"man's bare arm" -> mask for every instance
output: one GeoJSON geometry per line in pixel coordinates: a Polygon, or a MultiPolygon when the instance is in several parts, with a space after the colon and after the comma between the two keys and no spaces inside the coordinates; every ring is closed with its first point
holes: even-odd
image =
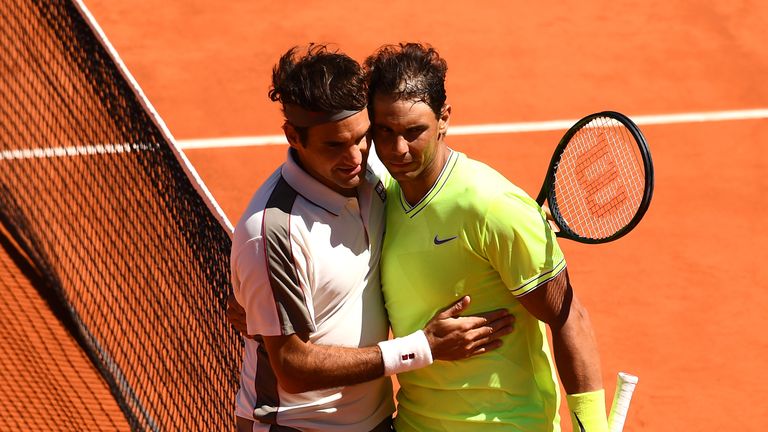
{"type": "MultiPolygon", "coordinates": [[[[380,347],[351,348],[319,345],[310,342],[307,335],[292,334],[285,336],[263,337],[270,361],[281,385],[285,390],[294,393],[356,384],[384,376],[384,364],[380,347]]],[[[473,356],[498,348],[501,344],[500,337],[512,331],[514,319],[506,310],[499,310],[465,318],[458,315],[469,305],[469,298],[465,297],[439,313],[425,326],[424,332],[435,360],[456,360],[473,356]]],[[[245,311],[230,297],[227,313],[229,319],[238,330],[244,330],[245,311]]]]}
{"type": "Polygon", "coordinates": [[[293,334],[286,336],[264,337],[263,339],[274,371],[282,388],[291,393],[297,393],[320,389],[357,384],[383,376],[384,370],[381,353],[378,347],[352,348],[317,345],[308,341],[306,335],[293,334]]]}
{"type": "Polygon", "coordinates": [[[524,307],[538,319],[548,324],[552,333],[555,360],[563,386],[568,394],[582,393],[602,389],[603,387],[598,348],[592,326],[587,311],[581,304],[575,295],[569,281],[567,270],[564,270],[554,279],[519,299],[524,307]]]}

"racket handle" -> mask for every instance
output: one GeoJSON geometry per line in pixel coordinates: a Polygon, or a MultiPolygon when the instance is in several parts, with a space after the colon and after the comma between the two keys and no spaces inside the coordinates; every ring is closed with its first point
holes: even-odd
{"type": "Polygon", "coordinates": [[[619,372],[618,374],[615,394],[613,400],[608,420],[609,428],[609,432],[622,432],[632,395],[638,381],[638,377],[624,372],[619,372]]]}

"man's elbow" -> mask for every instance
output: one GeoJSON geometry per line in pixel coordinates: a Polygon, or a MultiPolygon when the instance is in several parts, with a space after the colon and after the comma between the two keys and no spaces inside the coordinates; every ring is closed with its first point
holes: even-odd
{"type": "Polygon", "coordinates": [[[313,386],[313,382],[309,377],[309,373],[306,369],[306,365],[301,363],[297,364],[293,364],[289,361],[283,363],[280,367],[275,370],[278,381],[278,385],[285,391],[292,394],[302,393],[318,389],[313,386]]]}
{"type": "Polygon", "coordinates": [[[305,383],[300,380],[288,379],[282,379],[278,381],[279,386],[286,392],[291,394],[295,394],[307,392],[313,390],[310,386],[305,385],[305,383]]]}
{"type": "Polygon", "coordinates": [[[551,322],[549,324],[552,331],[573,331],[576,329],[587,329],[591,328],[591,323],[588,310],[580,302],[576,301],[571,304],[566,313],[563,313],[551,322]]]}

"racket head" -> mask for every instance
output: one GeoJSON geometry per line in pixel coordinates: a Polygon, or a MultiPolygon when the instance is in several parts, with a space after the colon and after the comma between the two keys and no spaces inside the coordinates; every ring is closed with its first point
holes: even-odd
{"type": "Polygon", "coordinates": [[[640,221],[649,207],[653,193],[654,183],[653,165],[650,152],[645,138],[636,124],[623,114],[613,111],[603,111],[586,116],[574,124],[561,139],[554,153],[542,188],[537,198],[538,205],[548,203],[553,219],[560,229],[557,236],[585,243],[604,243],[618,239],[630,232],[640,221]]]}

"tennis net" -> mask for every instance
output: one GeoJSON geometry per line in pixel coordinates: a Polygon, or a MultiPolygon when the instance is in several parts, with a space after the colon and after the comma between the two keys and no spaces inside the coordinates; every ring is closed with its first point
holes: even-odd
{"type": "Polygon", "coordinates": [[[133,430],[233,430],[233,410],[242,340],[227,323],[223,312],[229,287],[230,225],[123,64],[80,0],[4,0],[0,9],[0,221],[73,322],[71,330],[105,380],[133,430]]]}

